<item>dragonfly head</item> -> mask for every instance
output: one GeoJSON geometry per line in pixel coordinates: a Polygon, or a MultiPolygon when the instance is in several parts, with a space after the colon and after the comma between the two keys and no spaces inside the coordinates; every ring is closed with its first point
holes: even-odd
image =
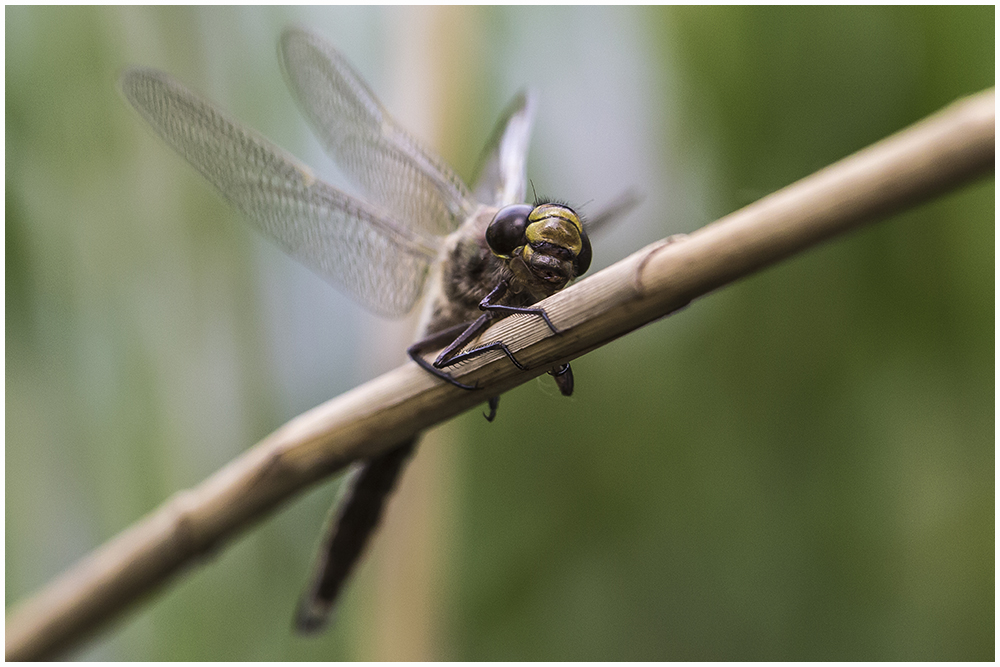
{"type": "Polygon", "coordinates": [[[499,210],[486,231],[486,240],[492,252],[514,268],[520,261],[533,278],[547,293],[553,293],[561,289],[571,280],[586,272],[591,263],[592,251],[589,239],[577,214],[565,204],[546,203],[535,206],[528,204],[519,204],[507,206],[499,210]]]}

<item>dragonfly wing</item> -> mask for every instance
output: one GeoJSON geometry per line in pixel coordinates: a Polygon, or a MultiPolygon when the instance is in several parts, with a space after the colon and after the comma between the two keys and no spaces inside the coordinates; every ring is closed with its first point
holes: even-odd
{"type": "Polygon", "coordinates": [[[584,219],[583,223],[587,233],[591,235],[611,225],[624,217],[642,202],[643,197],[635,190],[630,188],[616,197],[611,203],[606,205],[597,213],[584,219]]]}
{"type": "Polygon", "coordinates": [[[436,256],[437,240],[422,235],[394,221],[387,213],[361,202],[316,179],[305,166],[251,130],[244,128],[164,73],[151,69],[137,68],[126,71],[120,81],[124,95],[150,125],[174,149],[207,178],[252,224],[295,258],[345,290],[376,313],[396,317],[409,311],[420,295],[425,277],[436,256]]]}
{"type": "Polygon", "coordinates": [[[301,30],[291,29],[283,33],[280,44],[281,59],[289,85],[326,150],[371,201],[383,207],[414,229],[437,236],[446,235],[458,227],[473,211],[469,189],[442,159],[424,148],[394,121],[361,78],[338,51],[319,37],[301,30]]]}
{"type": "Polygon", "coordinates": [[[526,166],[531,131],[536,107],[535,96],[531,91],[523,91],[514,98],[502,115],[483,153],[474,188],[474,197],[478,201],[497,207],[525,202],[527,186],[526,166]]]}

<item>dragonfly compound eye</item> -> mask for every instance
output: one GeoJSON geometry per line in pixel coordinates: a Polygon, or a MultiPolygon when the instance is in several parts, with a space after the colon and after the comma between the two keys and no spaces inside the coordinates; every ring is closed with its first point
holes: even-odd
{"type": "Polygon", "coordinates": [[[492,252],[499,257],[509,260],[515,253],[515,249],[526,244],[525,233],[528,223],[528,218],[533,209],[532,205],[524,204],[516,204],[504,207],[499,210],[488,227],[486,234],[486,240],[492,252]]]}

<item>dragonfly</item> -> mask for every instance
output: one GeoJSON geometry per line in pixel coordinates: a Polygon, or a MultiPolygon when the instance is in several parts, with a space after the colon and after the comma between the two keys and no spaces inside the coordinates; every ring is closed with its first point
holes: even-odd
{"type": "MultiPolygon", "coordinates": [[[[406,315],[425,296],[416,341],[406,350],[410,359],[436,378],[466,390],[480,389],[457,378],[451,370],[457,363],[488,352],[500,352],[521,369],[525,368],[503,341],[477,346],[477,337],[495,320],[516,313],[540,317],[555,335],[561,332],[536,302],[558,291],[587,271],[593,256],[588,232],[631,206],[629,195],[586,227],[578,213],[566,203],[550,201],[523,203],[527,193],[526,158],[536,104],[534,94],[520,92],[502,115],[484,151],[474,188],[470,189],[440,157],[420,145],[390,115],[344,57],[322,38],[301,29],[288,29],[281,35],[279,52],[287,83],[323,146],[362,195],[355,198],[316,177],[308,167],[164,73],[150,68],[130,68],[121,75],[120,87],[126,99],[165,142],[191,164],[262,234],[375,313],[391,317],[406,315]],[[424,355],[441,350],[431,361],[424,355]]],[[[353,467],[340,500],[327,523],[313,571],[295,617],[295,628],[305,634],[326,626],[338,596],[378,524],[387,499],[417,443],[417,435],[353,467]]],[[[574,382],[569,364],[550,369],[561,394],[572,395],[574,382]]],[[[495,395],[487,399],[490,422],[496,416],[499,399],[495,395]]]]}

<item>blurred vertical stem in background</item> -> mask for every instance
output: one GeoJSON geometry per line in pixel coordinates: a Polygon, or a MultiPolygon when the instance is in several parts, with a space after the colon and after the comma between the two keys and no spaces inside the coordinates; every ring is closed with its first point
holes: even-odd
{"type": "MultiPolygon", "coordinates": [[[[454,551],[444,543],[454,531],[453,517],[448,517],[454,491],[455,457],[460,429],[445,426],[426,433],[391,499],[382,524],[373,539],[372,554],[377,556],[377,578],[373,611],[372,632],[363,634],[365,644],[359,647],[363,659],[378,661],[422,661],[443,659],[448,582],[447,558],[454,551]]],[[[452,164],[470,157],[461,129],[470,125],[469,112],[481,65],[476,59],[477,11],[466,7],[409,8],[396,13],[388,25],[392,37],[397,100],[402,110],[406,110],[407,128],[452,164]]],[[[400,341],[400,350],[409,343],[400,341]]],[[[461,174],[468,182],[471,174],[461,174]]]]}

